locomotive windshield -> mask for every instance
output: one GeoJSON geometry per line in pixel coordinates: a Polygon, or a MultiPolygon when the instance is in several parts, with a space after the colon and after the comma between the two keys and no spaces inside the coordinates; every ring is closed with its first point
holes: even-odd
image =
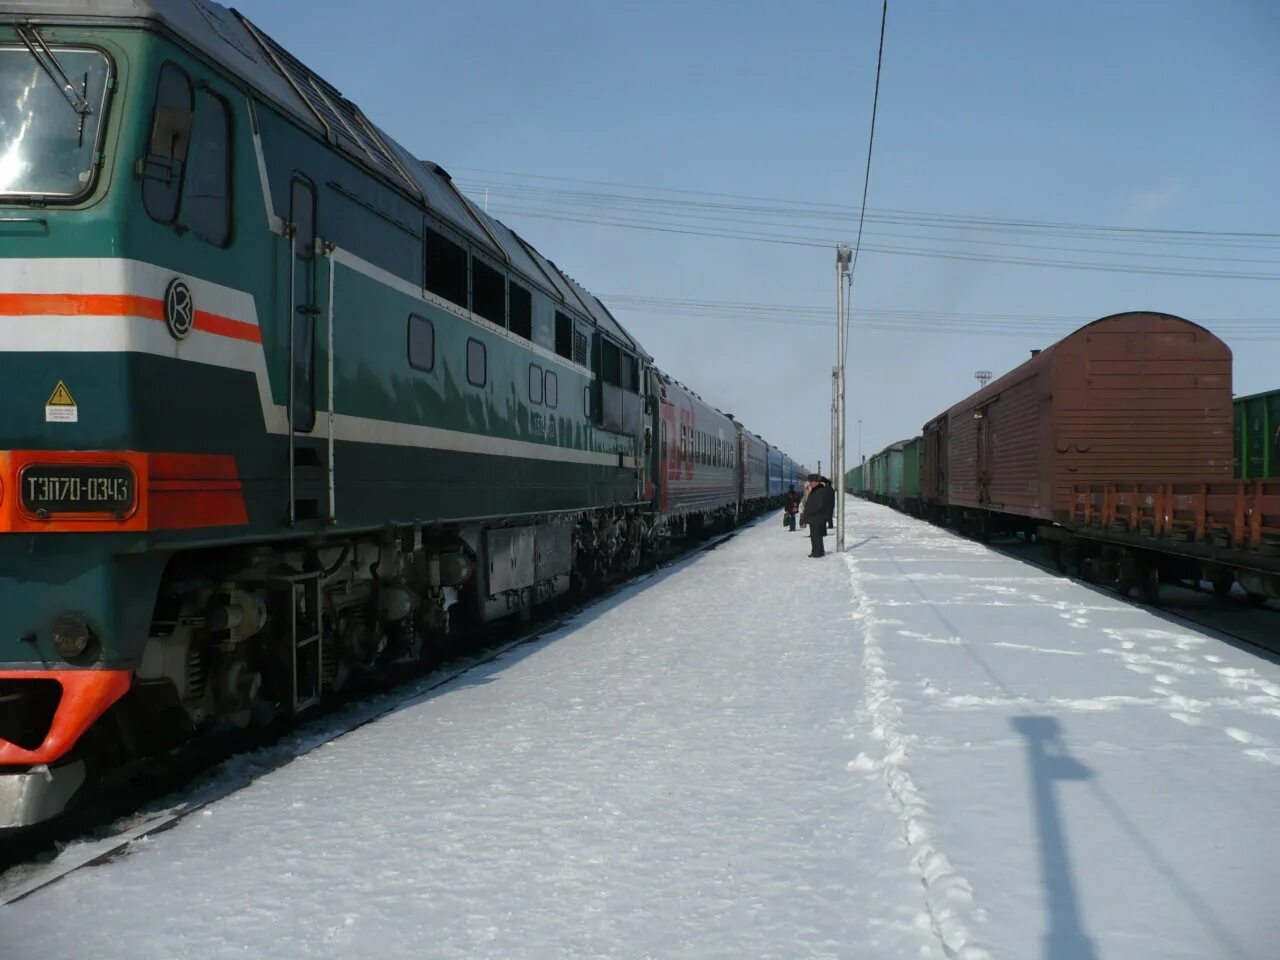
{"type": "Polygon", "coordinates": [[[90,49],[45,47],[40,58],[27,47],[0,47],[0,196],[74,200],[93,189],[110,75],[110,62],[102,52],[90,49]]]}

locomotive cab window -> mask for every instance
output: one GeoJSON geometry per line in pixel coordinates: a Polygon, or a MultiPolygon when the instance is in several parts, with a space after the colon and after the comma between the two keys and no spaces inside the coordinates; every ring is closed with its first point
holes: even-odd
{"type": "Polygon", "coordinates": [[[142,191],[144,207],[150,217],[160,223],[173,223],[178,216],[194,115],[194,100],[191,82],[187,73],[172,62],[165,62],[159,71],[147,154],[142,163],[142,191]]]}
{"type": "Polygon", "coordinates": [[[487,352],[484,344],[470,337],[467,342],[467,378],[469,383],[474,386],[481,387],[485,386],[487,381],[487,352]]]}
{"type": "Polygon", "coordinates": [[[429,372],[434,368],[434,326],[430,320],[416,315],[410,315],[408,322],[408,357],[410,365],[416,369],[429,372]]]}
{"type": "Polygon", "coordinates": [[[479,258],[472,257],[472,312],[499,326],[506,327],[506,284],[504,275],[479,258]]]}
{"type": "Polygon", "coordinates": [[[466,249],[435,230],[427,228],[424,234],[426,290],[464,308],[468,307],[468,255],[466,249]]]}
{"type": "Polygon", "coordinates": [[[513,282],[508,282],[509,310],[509,328],[511,332],[527,340],[532,340],[532,294],[526,289],[513,282]]]}
{"type": "Polygon", "coordinates": [[[73,92],[83,113],[68,102],[68,94],[44,72],[27,48],[9,45],[0,50],[0,90],[6,91],[5,103],[0,104],[0,155],[5,159],[0,168],[0,196],[38,198],[44,202],[73,202],[88,195],[94,188],[100,167],[101,144],[109,92],[113,83],[111,61],[99,50],[72,48],[54,43],[51,52],[73,82],[73,92]]]}
{"type": "Polygon", "coordinates": [[[555,409],[558,405],[558,375],[553,371],[546,371],[545,378],[544,401],[546,406],[555,409]]]}
{"type": "Polygon", "coordinates": [[[186,222],[197,238],[217,246],[226,246],[230,240],[232,211],[231,118],[227,102],[213,94],[203,90],[198,93],[194,122],[191,134],[191,159],[183,204],[186,222]]]}
{"type": "Polygon", "coordinates": [[[617,345],[607,340],[603,340],[601,346],[601,374],[605,383],[615,386],[622,386],[621,351],[617,345]]]}
{"type": "Polygon", "coordinates": [[[530,402],[539,405],[543,403],[543,368],[536,364],[530,364],[528,375],[528,393],[530,402]]]}
{"type": "Polygon", "coordinates": [[[556,310],[555,317],[555,351],[557,355],[569,359],[573,359],[574,351],[574,323],[571,317],[556,310]]]}

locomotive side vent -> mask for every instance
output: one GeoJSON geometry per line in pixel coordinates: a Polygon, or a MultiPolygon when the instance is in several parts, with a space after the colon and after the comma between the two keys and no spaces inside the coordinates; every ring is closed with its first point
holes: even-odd
{"type": "Polygon", "coordinates": [[[187,681],[187,697],[192,700],[200,700],[204,694],[206,678],[204,651],[193,645],[188,650],[186,667],[187,681]]]}

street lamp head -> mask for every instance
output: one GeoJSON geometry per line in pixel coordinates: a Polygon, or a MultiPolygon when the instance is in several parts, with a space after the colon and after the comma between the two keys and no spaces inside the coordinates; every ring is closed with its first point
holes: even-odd
{"type": "Polygon", "coordinates": [[[836,261],[842,272],[847,272],[852,259],[852,249],[846,244],[838,244],[836,254],[836,261]]]}

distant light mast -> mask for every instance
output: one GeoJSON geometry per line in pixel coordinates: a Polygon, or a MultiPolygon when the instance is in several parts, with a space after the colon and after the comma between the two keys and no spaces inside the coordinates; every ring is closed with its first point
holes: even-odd
{"type": "Polygon", "coordinates": [[[987,370],[979,370],[974,373],[974,377],[980,382],[981,387],[985,387],[992,378],[993,375],[991,371],[987,370]]]}

